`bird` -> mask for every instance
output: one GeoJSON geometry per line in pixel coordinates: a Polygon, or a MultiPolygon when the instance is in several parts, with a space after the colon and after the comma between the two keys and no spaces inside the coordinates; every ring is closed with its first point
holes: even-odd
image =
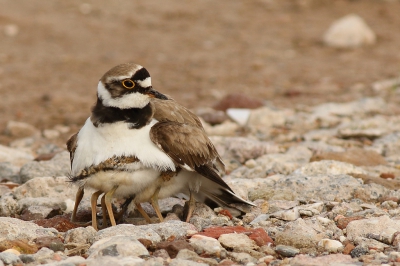
{"type": "Polygon", "coordinates": [[[205,131],[199,118],[187,108],[178,103],[170,97],[153,89],[149,72],[143,66],[133,63],[125,63],[113,67],[100,78],[97,87],[97,99],[90,116],[85,122],[82,128],[67,141],[67,148],[70,153],[71,167],[70,180],[79,185],[71,220],[75,220],[78,206],[83,196],[85,187],[97,190],[91,197],[92,215],[92,224],[97,230],[96,209],[98,197],[102,194],[102,207],[107,210],[112,225],[116,225],[110,202],[113,197],[133,200],[137,208],[148,221],[146,215],[139,203],[150,201],[161,222],[162,216],[158,206],[158,199],[174,195],[180,192],[189,195],[189,208],[186,221],[189,221],[194,209],[196,200],[218,206],[229,206],[236,203],[254,206],[254,204],[241,198],[223,181],[224,165],[220,156],[205,131]]]}

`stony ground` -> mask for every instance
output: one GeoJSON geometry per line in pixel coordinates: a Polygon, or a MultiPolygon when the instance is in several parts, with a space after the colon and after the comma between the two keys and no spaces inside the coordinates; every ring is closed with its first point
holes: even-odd
{"type": "MultiPolygon", "coordinates": [[[[399,59],[400,35],[396,34],[400,26],[400,2],[395,0],[339,1],[304,0],[260,1],[193,1],[186,3],[171,0],[138,2],[130,1],[31,1],[22,5],[16,1],[0,0],[0,28],[2,36],[0,49],[0,265],[239,265],[400,265],[400,98],[399,59]],[[151,206],[147,203],[142,206],[153,218],[153,224],[147,224],[131,205],[119,225],[99,230],[69,222],[77,188],[68,182],[69,156],[65,149],[65,142],[86,119],[95,96],[96,81],[108,68],[126,61],[133,61],[148,66],[156,88],[189,107],[203,119],[205,128],[226,163],[227,173],[223,178],[237,194],[257,204],[241,217],[232,217],[229,211],[198,204],[190,223],[181,222],[184,199],[170,198],[159,201],[166,222],[159,223],[151,206]],[[375,33],[374,43],[356,48],[334,48],[321,40],[333,21],[352,12],[361,16],[375,33]]],[[[91,221],[90,198],[91,191],[87,191],[78,211],[79,223],[91,221]]],[[[115,211],[119,211],[123,200],[114,200],[115,211]]],[[[98,208],[99,222],[102,210],[98,208]]],[[[356,35],[364,30],[357,28],[356,35]]]]}
{"type": "MultiPolygon", "coordinates": [[[[394,107],[380,97],[362,99],[346,103],[327,103],[301,109],[281,109],[265,105],[255,109],[228,110],[229,117],[222,111],[202,109],[198,112],[205,120],[205,128],[225,161],[228,174],[223,178],[238,194],[256,204],[243,217],[233,218],[228,211],[218,208],[213,210],[199,203],[189,224],[181,221],[183,200],[178,198],[163,199],[160,203],[166,222],[147,224],[131,207],[119,225],[96,231],[90,226],[80,226],[69,221],[77,188],[68,182],[69,158],[64,148],[53,144],[54,140],[69,131],[68,127],[51,130],[41,131],[26,123],[9,123],[9,132],[30,132],[31,136],[16,140],[9,146],[0,146],[0,175],[2,179],[0,205],[0,264],[11,265],[231,265],[398,265],[400,261],[400,179],[400,132],[400,117],[391,114],[394,107]]],[[[90,222],[89,191],[80,206],[77,219],[81,222],[90,222]]],[[[151,215],[155,215],[149,204],[143,205],[151,215]]],[[[114,201],[116,211],[121,207],[121,201],[114,201]]]]}

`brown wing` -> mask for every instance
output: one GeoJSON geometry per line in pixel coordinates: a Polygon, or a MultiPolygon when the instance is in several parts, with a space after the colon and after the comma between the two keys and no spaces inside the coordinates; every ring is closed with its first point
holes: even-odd
{"type": "Polygon", "coordinates": [[[71,166],[72,168],[72,163],[74,158],[74,154],[77,147],[77,137],[79,132],[71,136],[69,140],[68,140],[66,144],[67,144],[67,148],[70,153],[70,158],[71,166]]]}
{"type": "Polygon", "coordinates": [[[165,100],[154,98],[151,101],[155,109],[154,118],[161,122],[164,121],[172,121],[182,123],[195,125],[203,129],[201,122],[197,116],[189,110],[183,106],[171,99],[165,100]]]}
{"type": "Polygon", "coordinates": [[[186,168],[187,166],[200,174],[230,190],[231,191],[230,187],[223,181],[218,173],[218,168],[214,165],[221,162],[219,155],[214,146],[206,134],[204,130],[196,125],[185,123],[181,123],[174,121],[163,121],[156,124],[151,128],[150,135],[151,140],[159,147],[179,166],[186,168]]]}

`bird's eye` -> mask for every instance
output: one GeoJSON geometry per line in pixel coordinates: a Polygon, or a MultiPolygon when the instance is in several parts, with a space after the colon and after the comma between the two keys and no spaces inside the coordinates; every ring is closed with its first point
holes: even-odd
{"type": "Polygon", "coordinates": [[[135,83],[131,80],[130,79],[126,79],[122,81],[122,84],[125,88],[130,89],[131,89],[135,87],[135,83]]]}

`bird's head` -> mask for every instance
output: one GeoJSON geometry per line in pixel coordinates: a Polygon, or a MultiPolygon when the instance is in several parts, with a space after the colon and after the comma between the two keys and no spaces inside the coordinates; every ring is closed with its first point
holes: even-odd
{"type": "Polygon", "coordinates": [[[149,103],[151,98],[167,99],[166,96],[152,89],[151,78],[149,72],[142,66],[132,63],[126,63],[114,67],[105,73],[99,81],[97,91],[98,97],[104,106],[113,107],[122,109],[139,108],[143,108],[149,103]]]}

